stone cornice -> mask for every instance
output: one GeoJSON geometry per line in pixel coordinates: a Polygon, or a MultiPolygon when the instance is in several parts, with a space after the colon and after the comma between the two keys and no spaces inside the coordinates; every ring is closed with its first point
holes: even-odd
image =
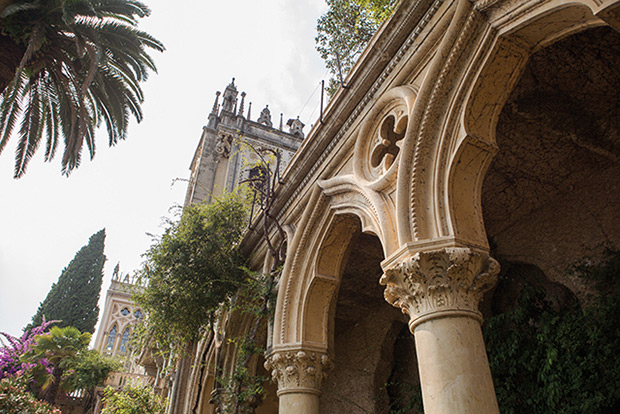
{"type": "Polygon", "coordinates": [[[418,252],[386,270],[380,281],[386,288],[384,294],[386,300],[394,306],[399,308],[410,317],[409,325],[412,333],[415,326],[430,319],[452,316],[467,316],[481,321],[482,317],[478,309],[478,305],[482,295],[494,285],[500,268],[498,263],[486,253],[462,247],[448,247],[438,250],[418,252]]]}

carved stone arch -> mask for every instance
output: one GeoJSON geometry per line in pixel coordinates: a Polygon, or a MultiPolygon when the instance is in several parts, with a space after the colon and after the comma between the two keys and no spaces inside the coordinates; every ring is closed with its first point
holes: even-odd
{"type": "Polygon", "coordinates": [[[379,219],[380,213],[372,197],[346,178],[337,177],[319,183],[309,201],[298,226],[298,230],[292,238],[288,250],[288,254],[279,288],[274,321],[274,331],[273,344],[274,348],[294,344],[303,343],[315,348],[326,349],[329,343],[330,321],[336,294],[351,239],[357,232],[362,231],[376,235],[381,241],[386,255],[396,248],[394,242],[388,249],[384,241],[385,234],[393,230],[393,226],[386,231],[384,220],[379,219]]]}
{"type": "Polygon", "coordinates": [[[441,185],[448,209],[445,214],[449,219],[446,226],[456,239],[471,245],[486,247],[488,242],[482,217],[481,198],[482,185],[488,168],[497,150],[495,134],[499,116],[512,91],[519,80],[529,58],[533,53],[566,37],[590,28],[606,24],[593,14],[600,9],[601,0],[569,3],[547,2],[537,10],[522,14],[521,20],[502,28],[485,42],[492,46],[478,60],[483,62],[478,73],[474,73],[470,82],[473,86],[465,97],[458,135],[454,138],[455,146],[450,160],[440,156],[438,165],[449,165],[448,173],[438,175],[446,178],[446,185],[441,185]]]}
{"type": "Polygon", "coordinates": [[[390,198],[360,183],[357,177],[353,175],[344,175],[325,180],[319,181],[318,184],[326,195],[330,197],[330,209],[339,214],[351,214],[357,216],[361,222],[362,232],[375,235],[380,239],[386,256],[398,249],[398,240],[396,234],[396,219],[394,214],[395,210],[393,203],[390,198]]]}
{"type": "Polygon", "coordinates": [[[413,138],[404,142],[402,146],[397,189],[397,217],[407,217],[409,222],[399,221],[397,225],[400,244],[426,240],[448,239],[459,245],[470,245],[486,249],[487,242],[482,221],[480,202],[480,192],[483,178],[495,152],[494,128],[502,108],[532,53],[565,37],[588,28],[605,24],[595,13],[611,10],[610,1],[563,2],[547,1],[518,6],[515,2],[497,1],[460,2],[448,30],[420,89],[412,116],[416,123],[416,130],[413,138]]]}

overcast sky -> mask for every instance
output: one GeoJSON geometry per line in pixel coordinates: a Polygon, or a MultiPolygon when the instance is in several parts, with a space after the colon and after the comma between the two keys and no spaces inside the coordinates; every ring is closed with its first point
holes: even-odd
{"type": "Polygon", "coordinates": [[[317,86],[327,73],[314,47],[316,19],[327,9],[323,0],[230,0],[226,1],[198,0],[146,0],[153,13],[140,26],[163,42],[168,50],[162,54],[153,52],[158,69],[143,86],[145,97],[143,123],[131,125],[127,140],[112,148],[107,147],[106,130],[101,130],[97,136],[97,154],[91,162],[84,153],[82,165],[67,178],[60,175],[60,154],[52,163],[43,163],[43,151],[39,151],[31,162],[25,176],[17,181],[12,178],[15,140],[11,141],[0,157],[0,331],[18,335],[31,318],[62,270],[95,231],[106,228],[104,280],[101,297],[105,297],[114,266],[120,261],[121,273],[131,273],[140,266],[142,254],[152,242],[147,233],[162,233],[162,217],[169,216],[169,207],[183,203],[186,185],[182,182],[172,185],[174,178],[188,178],[190,162],[213,103],[216,91],[222,91],[234,76],[239,90],[247,92],[246,105],[252,101],[252,120],[256,119],[262,108],[268,103],[275,126],[279,125],[279,113],[284,112],[284,121],[298,115],[306,125],[306,133],[318,115],[319,93],[317,86]]]}

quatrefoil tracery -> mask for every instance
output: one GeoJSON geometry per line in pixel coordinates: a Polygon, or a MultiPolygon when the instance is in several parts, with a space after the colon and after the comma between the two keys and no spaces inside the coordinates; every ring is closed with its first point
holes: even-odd
{"type": "Polygon", "coordinates": [[[410,120],[409,116],[412,112],[416,96],[416,88],[412,85],[404,85],[393,88],[385,93],[376,100],[363,121],[357,137],[353,167],[356,177],[376,191],[381,191],[393,185],[397,177],[398,163],[401,150],[410,135],[409,126],[410,120]]]}
{"type": "Polygon", "coordinates": [[[408,116],[400,116],[398,119],[397,116],[401,115],[402,111],[397,114],[390,114],[383,120],[378,130],[378,141],[372,150],[370,158],[371,167],[375,169],[380,168],[382,173],[386,172],[394,162],[400,150],[400,141],[404,138],[408,119],[408,116]]]}

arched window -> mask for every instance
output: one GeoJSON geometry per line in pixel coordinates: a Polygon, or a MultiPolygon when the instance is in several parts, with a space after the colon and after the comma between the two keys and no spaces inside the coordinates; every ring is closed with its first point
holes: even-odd
{"type": "Polygon", "coordinates": [[[119,350],[120,353],[124,353],[127,351],[127,347],[129,339],[129,332],[130,334],[129,328],[126,328],[123,333],[122,336],[120,345],[119,350]]]}
{"type": "Polygon", "coordinates": [[[141,310],[136,310],[134,314],[136,319],[140,319],[142,318],[142,314],[141,310]]]}
{"type": "Polygon", "coordinates": [[[115,324],[110,331],[108,335],[108,338],[105,346],[105,350],[108,351],[112,351],[114,346],[114,342],[117,334],[117,328],[115,324]]]}
{"type": "Polygon", "coordinates": [[[121,310],[121,314],[124,316],[126,316],[130,314],[131,313],[128,308],[124,308],[121,310]]]}

